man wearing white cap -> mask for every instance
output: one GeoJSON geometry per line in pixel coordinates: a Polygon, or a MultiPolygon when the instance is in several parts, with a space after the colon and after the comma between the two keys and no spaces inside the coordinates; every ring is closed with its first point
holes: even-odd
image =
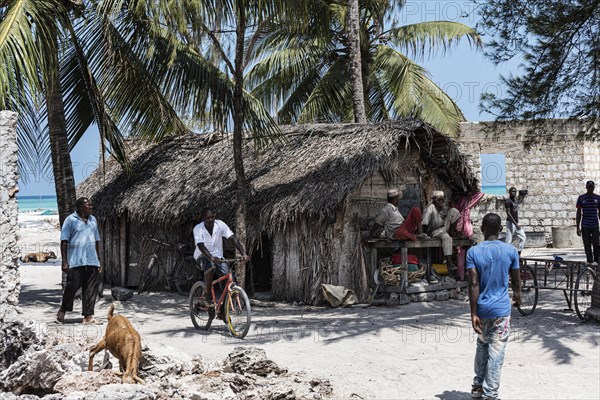
{"type": "Polygon", "coordinates": [[[390,189],[387,193],[387,199],[388,203],[383,207],[377,216],[374,224],[370,232],[370,236],[373,236],[379,227],[384,227],[385,236],[389,239],[396,240],[410,240],[414,241],[418,238],[426,237],[421,230],[421,213],[419,207],[413,207],[409,213],[405,221],[398,209],[400,191],[396,189],[390,189]]]}
{"type": "Polygon", "coordinates": [[[455,271],[456,267],[452,260],[452,236],[456,231],[456,224],[460,217],[460,212],[455,208],[446,209],[445,204],[445,195],[443,191],[433,191],[432,202],[425,209],[422,219],[423,231],[427,233],[430,237],[441,239],[443,253],[446,259],[446,263],[448,270],[455,271]]]}

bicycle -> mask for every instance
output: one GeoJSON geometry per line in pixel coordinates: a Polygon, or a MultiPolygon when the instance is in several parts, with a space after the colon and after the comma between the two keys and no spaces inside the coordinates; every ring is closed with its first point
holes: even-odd
{"type": "MultiPolygon", "coordinates": [[[[164,246],[168,249],[175,248],[178,253],[178,258],[171,271],[163,276],[166,281],[164,288],[171,291],[173,287],[179,293],[186,296],[195,280],[196,281],[198,273],[192,251],[188,245],[182,244],[172,245],[151,237],[150,240],[164,246]]],[[[149,262],[142,273],[138,287],[138,295],[147,290],[150,279],[154,275],[153,270],[159,258],[158,253],[153,253],[150,258],[149,262]]]]}
{"type": "MultiPolygon", "coordinates": [[[[242,339],[245,337],[249,330],[251,319],[251,309],[248,297],[244,289],[236,285],[233,273],[230,268],[227,274],[217,279],[213,279],[211,290],[211,297],[214,303],[214,307],[207,306],[205,301],[206,285],[204,281],[199,281],[194,284],[189,295],[189,305],[190,315],[193,324],[196,329],[208,330],[216,315],[221,315],[223,303],[225,299],[224,321],[227,325],[229,330],[234,337],[242,339]],[[224,281],[226,282],[225,288],[216,302],[214,285],[224,281]]],[[[230,264],[234,262],[243,261],[240,257],[235,259],[226,259],[223,261],[230,264]]]]}

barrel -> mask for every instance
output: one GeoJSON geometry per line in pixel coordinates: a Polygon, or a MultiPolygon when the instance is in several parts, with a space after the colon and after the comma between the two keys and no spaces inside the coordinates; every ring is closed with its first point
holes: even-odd
{"type": "Polygon", "coordinates": [[[565,227],[552,227],[552,248],[567,248],[582,247],[582,241],[581,237],[577,236],[576,230],[577,232],[576,226],[569,226],[565,227]]]}

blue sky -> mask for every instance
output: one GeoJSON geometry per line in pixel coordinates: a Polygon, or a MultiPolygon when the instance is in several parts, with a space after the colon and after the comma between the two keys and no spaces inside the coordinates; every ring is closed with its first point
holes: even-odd
{"type": "Polygon", "coordinates": [[[481,154],[481,172],[482,178],[481,180],[482,186],[506,186],[506,160],[504,154],[481,154]]]}
{"type": "MultiPolygon", "coordinates": [[[[467,120],[474,121],[493,120],[494,116],[480,113],[479,107],[480,95],[487,90],[501,95],[503,88],[499,79],[500,74],[506,74],[511,71],[516,72],[518,66],[516,62],[496,67],[486,58],[481,50],[475,51],[464,41],[444,55],[438,54],[434,57],[417,61],[429,71],[433,81],[450,95],[462,110],[467,120]]],[[[477,19],[474,10],[475,5],[470,1],[408,0],[402,12],[396,16],[397,24],[403,25],[425,21],[445,20],[463,23],[472,27],[476,27],[477,19]]],[[[99,136],[96,128],[91,128],[71,153],[76,183],[82,182],[95,168],[99,161],[99,136]]],[[[28,184],[20,184],[20,195],[24,196],[31,195],[54,194],[54,186],[50,172],[49,176],[29,175],[30,180],[28,184]]],[[[504,166],[500,173],[504,174],[504,166]]]]}

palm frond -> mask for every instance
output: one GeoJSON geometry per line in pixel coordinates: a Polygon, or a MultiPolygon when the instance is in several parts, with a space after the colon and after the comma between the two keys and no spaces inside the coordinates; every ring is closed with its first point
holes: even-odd
{"type": "Polygon", "coordinates": [[[381,82],[381,86],[389,88],[391,100],[390,114],[400,117],[414,117],[422,119],[448,135],[455,136],[459,132],[460,122],[464,121],[464,117],[455,102],[429,79],[426,70],[396,50],[384,45],[380,45],[377,50],[374,65],[374,69],[379,71],[381,82]]]}
{"type": "MultiPolygon", "coordinates": [[[[189,133],[188,129],[172,106],[159,84],[157,76],[148,67],[148,60],[142,58],[143,54],[135,54],[136,48],[131,46],[129,42],[130,38],[122,35],[117,26],[107,19],[101,19],[85,27],[85,32],[82,37],[86,44],[90,65],[96,66],[92,76],[98,76],[98,91],[93,90],[91,99],[97,98],[100,102],[96,108],[105,107],[101,104],[106,102],[109,111],[102,111],[99,116],[108,118],[98,120],[99,125],[106,122],[106,130],[121,136],[110,121],[114,119],[121,125],[129,127],[129,134],[151,141],[159,141],[171,135],[189,133]]],[[[97,85],[92,81],[91,89],[97,85]]],[[[120,140],[115,137],[116,143],[120,140]]]]}
{"type": "Polygon", "coordinates": [[[482,48],[481,36],[472,28],[460,23],[447,21],[434,21],[432,22],[424,22],[392,28],[386,34],[389,41],[401,51],[407,53],[416,58],[422,58],[436,54],[439,50],[443,55],[453,46],[457,44],[461,39],[466,38],[471,45],[476,48],[482,48]]]}
{"type": "Polygon", "coordinates": [[[347,117],[347,110],[351,107],[350,88],[348,76],[347,63],[345,59],[340,58],[333,62],[323,75],[316,87],[311,93],[304,106],[301,113],[297,119],[300,123],[329,121],[328,122],[344,121],[347,117]]]}
{"type": "Polygon", "coordinates": [[[30,91],[35,95],[43,92],[44,84],[40,77],[45,76],[45,72],[49,71],[56,67],[53,57],[48,57],[48,49],[55,48],[55,39],[58,34],[55,15],[65,9],[58,0],[16,0],[15,1],[5,2],[0,10],[0,64],[4,66],[0,70],[0,108],[6,108],[10,101],[11,90],[17,88],[30,91]]]}

